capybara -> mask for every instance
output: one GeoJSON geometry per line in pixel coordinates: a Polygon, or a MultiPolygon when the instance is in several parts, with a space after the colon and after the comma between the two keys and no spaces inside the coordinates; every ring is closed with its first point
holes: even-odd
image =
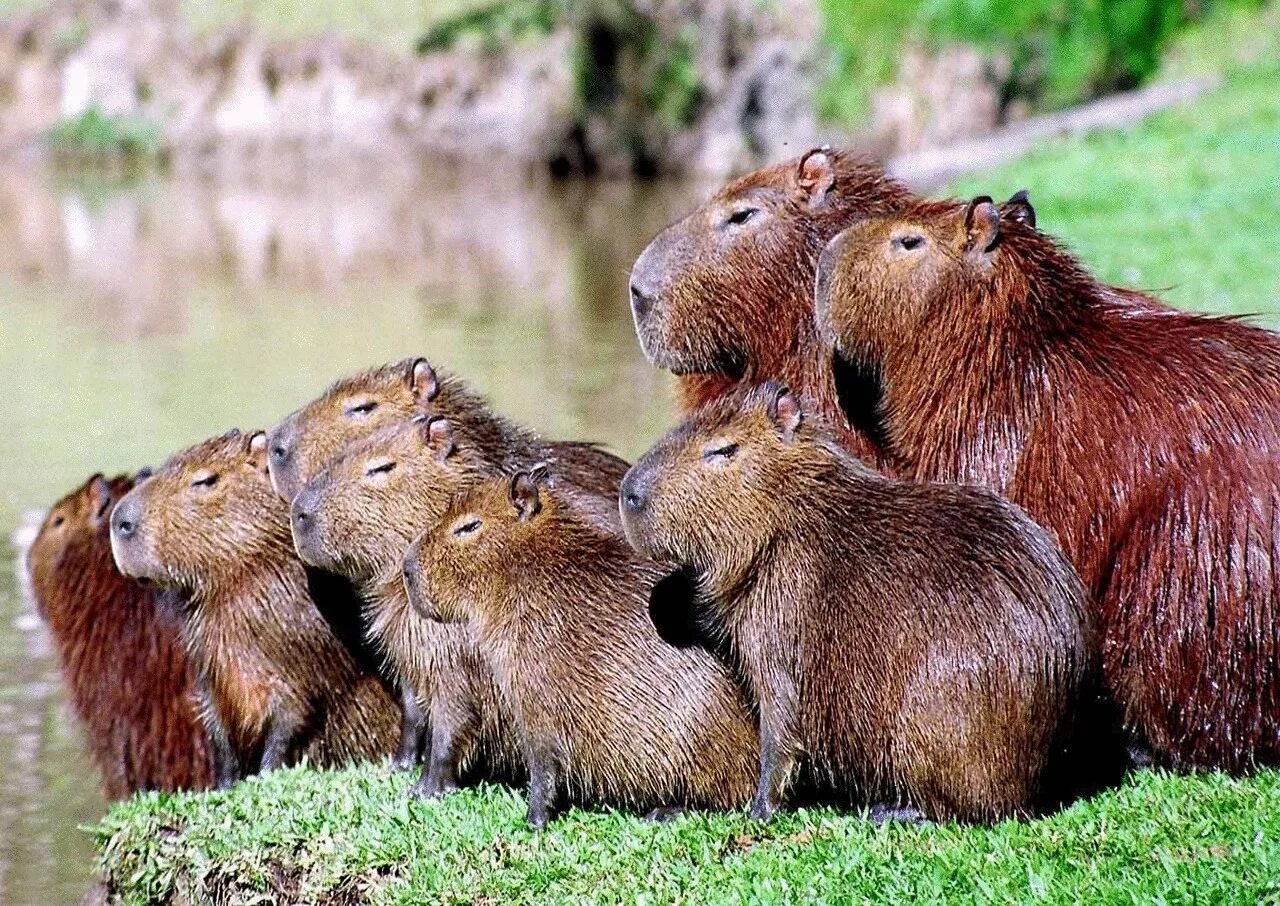
{"type": "Polygon", "coordinates": [[[183,622],[187,645],[207,687],[214,715],[228,736],[243,772],[268,771],[305,755],[317,767],[335,767],[356,760],[371,760],[390,754],[396,741],[397,708],[376,675],[364,671],[332,630],[312,597],[313,585],[292,547],[287,504],[273,492],[267,472],[266,434],[232,431],[178,453],[116,505],[111,515],[111,543],[117,564],[126,574],[183,592],[190,599],[183,622]]]}
{"type": "Polygon", "coordinates": [[[1158,758],[1176,767],[1239,770],[1280,761],[1280,530],[1280,336],[1236,320],[1179,312],[1144,294],[1102,284],[1050,238],[981,197],[971,201],[918,204],[896,216],[862,222],[833,241],[822,257],[815,301],[821,327],[842,359],[881,375],[884,449],[894,471],[910,478],[983,484],[1009,497],[1056,534],[1092,594],[1105,678],[1129,726],[1148,741],[1158,758]]]}
{"type": "Polygon", "coordinates": [[[385,425],[406,421],[418,414],[438,414],[451,420],[459,436],[516,464],[541,460],[556,463],[559,471],[578,475],[582,481],[593,482],[598,492],[612,497],[628,463],[588,442],[544,442],[532,433],[496,415],[483,398],[471,391],[462,380],[420,357],[375,367],[335,382],[318,398],[296,411],[269,432],[269,462],[273,485],[286,500],[292,500],[299,490],[347,445],[368,436],[385,425]]]}
{"type": "Polygon", "coordinates": [[[630,279],[631,307],[640,344],[652,364],[676,373],[683,409],[688,412],[738,383],[756,384],[769,379],[782,381],[818,403],[827,418],[841,427],[841,439],[852,452],[869,462],[877,461],[877,440],[869,428],[876,400],[862,388],[874,383],[851,371],[840,375],[844,399],[862,401],[867,411],[841,413],[834,379],[813,324],[813,279],[818,257],[829,239],[860,217],[897,210],[913,199],[910,193],[873,163],[849,152],[820,148],[794,159],[760,169],[728,184],[684,218],[659,233],[637,258],[630,279]]]}
{"type": "Polygon", "coordinates": [[[685,564],[697,573],[707,618],[721,629],[759,710],[761,746],[760,781],[751,813],[766,818],[778,807],[800,760],[839,793],[854,792],[867,804],[914,810],[933,820],[983,821],[1029,814],[1055,802],[1059,787],[1050,772],[1074,730],[1072,713],[1089,680],[1091,648],[1084,589],[1050,536],[1014,505],[983,489],[899,482],[878,473],[841,448],[833,429],[809,416],[793,393],[773,382],[722,397],[695,412],[640,459],[622,482],[621,505],[627,538],[644,554],[685,564]]]}
{"type": "Polygon", "coordinates": [[[562,793],[584,804],[601,803],[630,809],[737,808],[750,799],[759,754],[753,718],[731,673],[713,656],[698,648],[679,649],[662,642],[648,616],[650,590],[668,571],[634,553],[620,532],[581,508],[573,495],[555,488],[543,469],[488,480],[455,504],[446,517],[412,544],[405,556],[405,583],[415,608],[433,618],[467,624],[517,718],[530,777],[527,821],[538,829],[546,825],[562,793]]]}
{"type": "Polygon", "coordinates": [[[27,565],[38,610],[49,628],[72,709],[82,724],[92,761],[99,771],[105,796],[119,800],[141,790],[205,789],[213,784],[213,753],[197,711],[197,677],[185,650],[174,600],[166,600],[172,593],[145,587],[119,573],[112,558],[109,531],[109,511],[135,484],[126,475],[109,480],[97,474],[51,507],[28,553],[27,565]]]}

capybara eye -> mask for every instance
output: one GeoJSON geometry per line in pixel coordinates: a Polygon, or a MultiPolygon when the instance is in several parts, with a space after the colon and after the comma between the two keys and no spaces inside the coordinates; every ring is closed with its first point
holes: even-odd
{"type": "Polygon", "coordinates": [[[914,250],[924,245],[926,239],[922,236],[913,234],[896,238],[892,240],[893,244],[904,250],[909,251],[914,250]]]}
{"type": "Polygon", "coordinates": [[[218,473],[212,472],[203,472],[196,475],[191,482],[191,487],[206,489],[211,488],[217,484],[219,479],[218,473]]]}
{"type": "Polygon", "coordinates": [[[736,443],[728,443],[704,451],[703,456],[704,460],[711,461],[715,460],[726,461],[733,459],[736,455],[740,446],[736,443]]]}
{"type": "Polygon", "coordinates": [[[455,537],[459,537],[472,534],[480,528],[481,524],[481,520],[473,518],[455,527],[452,533],[455,537]]]}
{"type": "Polygon", "coordinates": [[[396,466],[396,461],[379,461],[366,465],[366,476],[383,475],[388,474],[394,470],[396,466]]]}
{"type": "Polygon", "coordinates": [[[347,409],[347,415],[352,416],[362,416],[367,415],[374,411],[377,407],[377,402],[370,400],[352,406],[347,409]]]}
{"type": "Polygon", "coordinates": [[[56,515],[53,519],[51,523],[52,527],[57,528],[61,527],[65,521],[65,517],[61,515],[56,515]]]}
{"type": "Polygon", "coordinates": [[[725,222],[731,225],[741,225],[746,223],[758,212],[758,208],[741,208],[731,213],[725,222]]]}

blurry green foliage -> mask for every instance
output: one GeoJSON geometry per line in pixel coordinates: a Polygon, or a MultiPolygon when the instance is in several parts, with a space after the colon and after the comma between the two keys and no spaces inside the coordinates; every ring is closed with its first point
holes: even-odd
{"type": "Polygon", "coordinates": [[[157,126],[144,118],[135,116],[106,115],[96,107],[91,107],[78,117],[61,122],[49,132],[48,141],[54,152],[90,156],[154,157],[162,152],[162,134],[157,126]]]}

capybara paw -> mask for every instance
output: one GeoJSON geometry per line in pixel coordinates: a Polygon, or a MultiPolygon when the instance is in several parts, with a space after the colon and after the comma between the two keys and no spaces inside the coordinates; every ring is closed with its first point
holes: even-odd
{"type": "Polygon", "coordinates": [[[435,778],[422,778],[410,788],[410,795],[420,799],[429,800],[443,797],[457,790],[459,786],[454,782],[442,782],[435,778]]]}
{"type": "Polygon", "coordinates": [[[408,770],[415,766],[416,760],[412,754],[405,753],[401,753],[390,759],[385,766],[385,772],[392,773],[408,770]]]}
{"type": "Polygon", "coordinates": [[[535,830],[542,830],[546,828],[550,821],[550,813],[548,809],[530,807],[527,812],[526,817],[526,821],[531,828],[535,830]]]}
{"type": "Polygon", "coordinates": [[[664,806],[655,808],[648,812],[645,816],[645,820],[656,823],[664,823],[684,814],[688,810],[683,806],[664,806]]]}
{"type": "Polygon", "coordinates": [[[928,823],[929,819],[921,810],[913,806],[899,806],[880,803],[871,807],[868,813],[868,820],[877,825],[892,821],[900,822],[917,825],[928,823]]]}
{"type": "Polygon", "coordinates": [[[766,798],[762,797],[758,797],[752,804],[749,813],[749,817],[755,820],[766,821],[770,820],[776,811],[775,805],[766,798]]]}

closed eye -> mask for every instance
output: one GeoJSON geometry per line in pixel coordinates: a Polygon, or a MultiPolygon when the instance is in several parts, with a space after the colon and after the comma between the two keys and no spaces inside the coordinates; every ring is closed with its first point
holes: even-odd
{"type": "Polygon", "coordinates": [[[393,471],[397,465],[395,461],[387,461],[371,465],[366,468],[366,475],[370,476],[377,475],[387,474],[393,471]]]}
{"type": "Polygon", "coordinates": [[[730,443],[719,447],[705,451],[702,457],[706,460],[711,460],[715,459],[724,460],[731,460],[737,453],[740,446],[736,443],[730,443]]]}
{"type": "Polygon", "coordinates": [[[917,235],[907,235],[909,236],[898,237],[893,240],[893,244],[902,249],[909,251],[914,250],[922,246],[925,241],[923,236],[917,235]]]}
{"type": "Polygon", "coordinates": [[[347,415],[366,415],[374,411],[378,405],[376,401],[366,401],[352,406],[347,409],[347,415]]]}
{"type": "Polygon", "coordinates": [[[216,472],[196,476],[191,482],[191,486],[197,488],[211,488],[218,483],[219,476],[216,472]]]}
{"type": "Polygon", "coordinates": [[[65,519],[62,515],[57,515],[52,521],[51,525],[55,528],[61,527],[65,523],[65,519]]]}
{"type": "Polygon", "coordinates": [[[481,522],[479,519],[472,519],[454,528],[452,533],[455,537],[459,537],[473,533],[479,529],[481,522]]]}
{"type": "Polygon", "coordinates": [[[757,208],[744,208],[732,212],[727,219],[727,223],[733,225],[743,225],[759,212],[757,208]]]}

